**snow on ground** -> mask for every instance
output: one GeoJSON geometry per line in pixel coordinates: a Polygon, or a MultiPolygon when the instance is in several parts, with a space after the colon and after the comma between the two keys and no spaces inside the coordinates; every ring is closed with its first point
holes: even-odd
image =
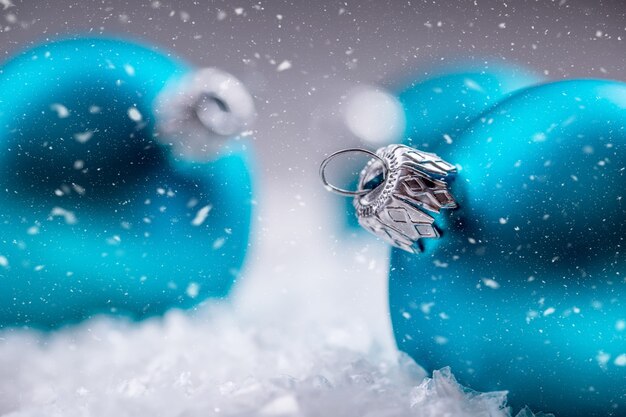
{"type": "MultiPolygon", "coordinates": [[[[324,191],[311,194],[312,202],[301,196],[290,196],[277,186],[261,200],[255,227],[257,237],[247,269],[232,298],[221,303],[209,302],[190,313],[172,311],[162,318],[154,318],[138,323],[101,317],[48,334],[27,330],[15,330],[0,332],[0,415],[13,417],[42,416],[182,416],[377,416],[437,416],[492,417],[509,416],[504,393],[480,394],[463,389],[446,368],[427,378],[422,368],[396,350],[386,312],[387,247],[368,237],[343,230],[338,219],[327,221],[319,214],[338,209],[334,198],[322,198],[324,191]]],[[[533,416],[524,410],[519,417],[533,416]]]]}
{"type": "Polygon", "coordinates": [[[162,320],[148,320],[139,326],[101,319],[59,332],[49,337],[27,332],[17,332],[3,337],[0,353],[0,412],[8,416],[217,416],[508,416],[502,408],[505,398],[503,393],[478,394],[464,391],[446,370],[436,372],[433,379],[424,380],[425,372],[407,357],[400,356],[398,361],[385,359],[374,343],[353,343],[350,339],[350,327],[323,329],[291,323],[287,325],[261,325],[249,317],[241,317],[228,306],[214,306],[193,319],[180,312],[171,312],[162,320]]]}

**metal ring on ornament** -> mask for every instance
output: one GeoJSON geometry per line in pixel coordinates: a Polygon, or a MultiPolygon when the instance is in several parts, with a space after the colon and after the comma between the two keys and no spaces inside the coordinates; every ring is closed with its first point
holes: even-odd
{"type": "Polygon", "coordinates": [[[367,154],[381,162],[383,167],[383,176],[386,181],[389,170],[389,168],[385,160],[375,153],[365,149],[357,148],[348,148],[335,152],[324,159],[320,166],[319,173],[324,186],[327,190],[343,196],[361,196],[370,193],[372,189],[354,190],[346,190],[333,185],[328,182],[325,171],[327,166],[332,159],[343,154],[350,153],[363,153],[367,154]]]}

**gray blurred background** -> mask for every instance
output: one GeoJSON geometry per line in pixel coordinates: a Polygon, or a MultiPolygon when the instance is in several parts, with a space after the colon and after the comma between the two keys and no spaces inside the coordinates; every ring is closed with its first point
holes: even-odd
{"type": "Polygon", "coordinates": [[[167,50],[198,66],[218,66],[242,78],[254,92],[259,114],[255,136],[259,158],[261,180],[285,182],[286,191],[314,197],[321,190],[299,180],[312,178],[321,155],[342,145],[336,137],[312,136],[311,129],[315,112],[339,104],[349,88],[362,83],[394,87],[403,81],[428,76],[432,68],[441,64],[499,62],[525,66],[551,79],[583,77],[626,79],[626,3],[622,0],[477,0],[441,1],[429,0],[323,1],[241,0],[229,1],[205,0],[191,1],[145,0],[13,1],[16,6],[5,9],[1,35],[2,52],[5,57],[43,41],[74,35],[105,35],[139,40],[167,50]],[[277,72],[278,65],[288,60],[292,68],[277,72]]]}
{"type": "Polygon", "coordinates": [[[626,79],[626,1],[575,0],[367,1],[246,1],[156,1],[148,0],[16,1],[0,0],[0,35],[3,58],[44,41],[76,35],[101,35],[132,39],[156,46],[198,66],[217,66],[240,77],[254,94],[259,116],[252,135],[257,154],[255,236],[246,274],[235,297],[238,308],[277,321],[288,311],[337,322],[351,316],[356,326],[350,337],[358,336],[358,327],[377,334],[382,344],[393,344],[386,316],[386,279],[388,248],[368,237],[345,228],[340,197],[324,192],[316,175],[319,163],[326,153],[360,143],[342,127],[341,108],[349,91],[359,85],[378,85],[393,89],[413,80],[429,76],[441,65],[451,68],[460,63],[481,67],[501,63],[523,66],[551,80],[579,77],[626,79]]]}

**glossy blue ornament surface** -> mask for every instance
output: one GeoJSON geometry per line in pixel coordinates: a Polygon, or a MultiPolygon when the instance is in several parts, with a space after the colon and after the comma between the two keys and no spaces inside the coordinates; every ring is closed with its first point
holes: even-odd
{"type": "Polygon", "coordinates": [[[624,249],[626,226],[626,83],[585,80],[551,83],[519,91],[480,117],[453,144],[438,147],[437,154],[460,167],[451,189],[461,208],[439,214],[437,221],[443,237],[424,241],[424,253],[414,255],[393,249],[390,276],[390,309],[398,346],[431,370],[450,365],[460,382],[478,390],[509,390],[510,403],[515,409],[527,404],[532,408],[565,416],[626,416],[626,258],[624,249]]]}
{"type": "Polygon", "coordinates": [[[162,313],[171,307],[190,307],[208,297],[225,297],[235,280],[247,249],[251,212],[251,183],[248,153],[243,142],[232,140],[223,155],[211,162],[193,162],[175,158],[168,148],[157,143],[153,102],[166,83],[191,71],[186,64],[143,46],[117,40],[79,39],[46,44],[18,55],[3,66],[0,75],[0,184],[4,194],[0,207],[0,326],[22,325],[50,327],[80,320],[100,312],[124,314],[137,318],[162,313]]]}

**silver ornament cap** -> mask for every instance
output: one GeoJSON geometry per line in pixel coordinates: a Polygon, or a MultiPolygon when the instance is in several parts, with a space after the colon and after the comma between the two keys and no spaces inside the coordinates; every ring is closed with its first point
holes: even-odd
{"type": "Polygon", "coordinates": [[[357,218],[360,225],[383,240],[397,247],[412,253],[420,253],[419,238],[436,238],[441,236],[434,223],[436,218],[427,213],[439,213],[441,209],[455,209],[457,205],[449,190],[447,180],[449,176],[456,172],[455,166],[445,161],[435,154],[421,151],[404,145],[394,144],[378,149],[375,154],[365,150],[355,149],[340,151],[328,157],[322,164],[320,171],[324,183],[329,190],[344,195],[353,195],[357,218]],[[324,169],[329,160],[338,154],[352,151],[369,153],[373,157],[360,173],[358,191],[348,191],[337,188],[327,183],[324,173],[324,169]]]}

